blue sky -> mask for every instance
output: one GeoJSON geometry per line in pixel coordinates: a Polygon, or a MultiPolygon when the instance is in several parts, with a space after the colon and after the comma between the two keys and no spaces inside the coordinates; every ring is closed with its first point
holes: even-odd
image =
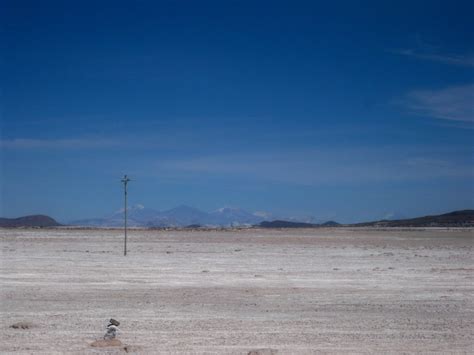
{"type": "Polygon", "coordinates": [[[390,215],[413,216],[474,207],[473,161],[474,95],[474,4],[469,1],[200,1],[79,1],[7,1],[2,12],[2,44],[1,196],[0,215],[10,217],[38,213],[48,214],[62,221],[107,214],[119,208],[122,202],[120,178],[125,172],[134,180],[130,185],[130,202],[164,210],[184,203],[208,211],[224,206],[237,206],[252,211],[267,211],[286,216],[310,216],[347,222],[382,218],[390,215]]]}

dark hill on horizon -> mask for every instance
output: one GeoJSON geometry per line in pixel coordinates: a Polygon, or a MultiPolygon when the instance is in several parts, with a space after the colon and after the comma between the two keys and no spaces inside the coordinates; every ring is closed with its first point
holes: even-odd
{"type": "Polygon", "coordinates": [[[310,223],[298,222],[287,221],[281,220],[276,220],[272,221],[264,221],[257,225],[258,227],[267,228],[310,228],[317,227],[320,225],[310,223]]]}
{"type": "Polygon", "coordinates": [[[0,218],[0,227],[6,228],[19,227],[47,227],[62,226],[57,221],[50,217],[45,215],[32,215],[28,216],[25,216],[17,218],[0,218]]]}
{"type": "Polygon", "coordinates": [[[330,227],[346,226],[353,227],[474,227],[474,210],[461,210],[439,215],[433,215],[407,219],[391,220],[383,220],[351,224],[340,224],[334,221],[330,221],[320,224],[304,223],[281,220],[267,221],[263,221],[255,227],[268,228],[307,228],[330,227]]]}
{"type": "Polygon", "coordinates": [[[474,210],[461,210],[459,211],[455,211],[439,215],[432,215],[408,219],[392,220],[384,220],[369,222],[352,224],[348,226],[356,226],[395,227],[474,227],[474,210]]]}
{"type": "Polygon", "coordinates": [[[275,220],[273,221],[264,221],[259,224],[258,227],[267,228],[306,228],[329,227],[337,227],[342,225],[338,223],[333,221],[326,222],[319,224],[307,223],[303,222],[299,222],[280,220],[275,220]]]}

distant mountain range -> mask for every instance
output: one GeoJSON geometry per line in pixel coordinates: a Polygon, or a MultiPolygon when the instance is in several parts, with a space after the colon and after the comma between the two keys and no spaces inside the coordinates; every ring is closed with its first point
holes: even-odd
{"type": "MultiPolygon", "coordinates": [[[[254,226],[262,228],[301,228],[334,227],[342,226],[349,227],[474,227],[474,210],[462,210],[439,215],[427,216],[415,218],[394,220],[383,220],[352,224],[342,224],[332,221],[321,223],[308,223],[289,220],[275,220],[271,221],[265,220],[268,216],[260,212],[256,213],[250,213],[238,208],[222,208],[209,213],[187,206],[181,206],[162,212],[147,208],[141,205],[137,205],[128,209],[129,226],[136,227],[223,227],[254,226]]],[[[17,218],[0,218],[0,227],[53,227],[62,225],[52,218],[44,215],[34,215],[17,218]]],[[[119,210],[107,217],[79,220],[70,223],[67,225],[89,227],[123,227],[123,210],[119,210]]]]}
{"type": "MultiPolygon", "coordinates": [[[[147,208],[142,205],[136,205],[127,209],[128,215],[128,225],[132,227],[184,227],[192,225],[197,226],[222,227],[241,226],[249,226],[257,224],[263,221],[265,218],[257,213],[251,213],[239,208],[232,208],[226,207],[210,212],[205,212],[195,208],[183,205],[169,210],[159,211],[153,209],[147,208]]],[[[122,209],[108,216],[101,218],[83,219],[70,222],[69,225],[99,227],[118,227],[123,225],[124,217],[124,210],[122,209]]]]}

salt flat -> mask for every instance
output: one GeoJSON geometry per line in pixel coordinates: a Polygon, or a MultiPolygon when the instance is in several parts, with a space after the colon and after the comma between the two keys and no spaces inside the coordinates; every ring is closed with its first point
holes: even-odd
{"type": "Polygon", "coordinates": [[[340,228],[311,230],[165,231],[132,230],[129,235],[129,256],[122,256],[123,238],[120,230],[1,230],[1,287],[0,352],[31,354],[77,353],[177,353],[246,354],[255,349],[272,349],[279,354],[336,353],[472,353],[474,338],[473,230],[361,230],[340,228]],[[106,323],[111,316],[121,322],[119,338],[127,348],[100,349],[89,347],[92,342],[103,335],[106,323]],[[29,329],[9,328],[15,322],[30,322],[29,329]]]}

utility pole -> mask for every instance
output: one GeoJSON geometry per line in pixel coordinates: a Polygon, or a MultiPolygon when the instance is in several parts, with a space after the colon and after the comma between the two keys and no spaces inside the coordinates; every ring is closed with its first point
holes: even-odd
{"type": "Polygon", "coordinates": [[[128,175],[124,175],[123,179],[121,181],[124,185],[124,256],[128,255],[127,254],[127,185],[129,181],[132,181],[126,176],[128,175]]]}

